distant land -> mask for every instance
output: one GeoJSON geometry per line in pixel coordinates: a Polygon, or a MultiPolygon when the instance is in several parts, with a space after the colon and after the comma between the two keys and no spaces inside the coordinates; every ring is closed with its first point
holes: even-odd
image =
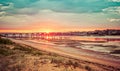
{"type": "Polygon", "coordinates": [[[90,35],[99,36],[108,36],[106,35],[111,36],[116,35],[120,35],[120,29],[115,30],[117,29],[107,29],[105,30],[97,30],[93,31],[81,32],[72,32],[71,31],[72,35],[76,35],[80,36],[78,35],[85,36],[83,35],[92,36],[90,35]]]}
{"type": "MultiPolygon", "coordinates": [[[[30,33],[31,35],[32,33],[40,34],[40,35],[50,35],[50,36],[119,36],[120,35],[120,29],[106,29],[106,30],[94,30],[94,31],[49,32],[48,34],[47,32],[32,32],[30,33]]],[[[14,34],[17,33],[17,34],[20,34],[19,32],[5,32],[4,33],[2,32],[2,33],[0,33],[1,36],[7,35],[6,34],[14,34]]],[[[23,34],[28,34],[28,33],[23,33],[23,34]]],[[[22,32],[21,33],[22,33],[22,32]]]]}

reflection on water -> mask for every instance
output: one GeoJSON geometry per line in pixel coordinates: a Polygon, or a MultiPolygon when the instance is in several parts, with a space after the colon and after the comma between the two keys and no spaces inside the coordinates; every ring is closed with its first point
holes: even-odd
{"type": "Polygon", "coordinates": [[[43,38],[45,39],[54,40],[59,39],[57,40],[66,39],[73,40],[86,41],[98,41],[111,42],[115,42],[113,41],[118,42],[120,42],[120,36],[101,36],[103,37],[99,36],[53,36],[55,37],[51,36],[47,36],[43,38]]]}
{"type": "Polygon", "coordinates": [[[63,49],[61,48],[65,49],[69,49],[70,46],[71,47],[77,49],[82,49],[94,51],[106,53],[112,54],[116,55],[117,53],[117,56],[120,56],[120,53],[116,52],[117,51],[115,50],[120,51],[120,36],[43,36],[41,37],[29,38],[28,41],[29,41],[41,44],[45,44],[44,47],[47,46],[52,46],[50,45],[57,47],[55,48],[63,49]],[[68,48],[66,48],[67,46],[68,48]]]}
{"type": "Polygon", "coordinates": [[[96,41],[107,41],[107,42],[111,41],[114,42],[112,41],[120,42],[120,38],[95,38],[96,41]]]}

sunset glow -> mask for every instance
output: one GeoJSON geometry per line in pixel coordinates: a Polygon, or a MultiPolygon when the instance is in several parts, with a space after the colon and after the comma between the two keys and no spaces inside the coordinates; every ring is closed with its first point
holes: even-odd
{"type": "Polygon", "coordinates": [[[120,0],[0,0],[0,71],[120,71],[120,0]]]}
{"type": "Polygon", "coordinates": [[[120,27],[120,6],[120,2],[116,0],[117,1],[107,0],[92,0],[94,1],[89,0],[85,1],[81,0],[59,0],[61,1],[53,0],[34,0],[36,1],[30,0],[15,0],[17,1],[11,0],[12,1],[6,0],[0,0],[0,32],[48,32],[58,32],[77,31],[88,31],[106,29],[119,29],[120,27]]]}

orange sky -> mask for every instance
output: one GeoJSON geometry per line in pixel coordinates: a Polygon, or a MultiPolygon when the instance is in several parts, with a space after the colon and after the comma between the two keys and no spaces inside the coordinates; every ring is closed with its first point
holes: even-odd
{"type": "Polygon", "coordinates": [[[46,21],[36,22],[29,25],[24,26],[26,25],[20,27],[12,28],[8,27],[10,28],[0,28],[0,32],[62,32],[77,31],[92,31],[97,30],[112,29],[119,29],[120,27],[116,28],[105,28],[91,27],[82,27],[78,26],[64,25],[60,24],[60,22],[54,21],[53,21],[49,20],[51,21],[46,21]]]}
{"type": "Polygon", "coordinates": [[[117,0],[96,0],[58,0],[60,1],[56,0],[28,0],[0,0],[0,32],[58,32],[77,31],[91,31],[95,30],[112,29],[119,29],[120,27],[120,15],[119,2],[117,2],[117,0]],[[110,5],[105,5],[108,4],[110,5]]]}
{"type": "Polygon", "coordinates": [[[36,28],[38,29],[33,29],[29,28],[31,29],[25,28],[27,29],[4,29],[0,30],[0,32],[62,32],[75,31],[91,31],[98,30],[111,29],[120,29],[118,28],[69,28],[71,29],[63,28],[45,28],[47,29],[43,28],[38,28],[40,29],[36,28]]]}

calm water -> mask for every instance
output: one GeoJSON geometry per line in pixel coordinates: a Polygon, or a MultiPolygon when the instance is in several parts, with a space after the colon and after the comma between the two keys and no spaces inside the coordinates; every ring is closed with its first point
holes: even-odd
{"type": "Polygon", "coordinates": [[[74,40],[87,41],[100,41],[113,42],[120,42],[120,36],[56,36],[54,37],[48,36],[44,38],[49,39],[67,39],[74,40]]]}
{"type": "Polygon", "coordinates": [[[30,40],[33,42],[40,43],[48,45],[56,45],[54,46],[60,48],[58,49],[63,49],[61,48],[65,49],[66,47],[79,48],[90,50],[94,51],[101,52],[114,55],[116,56],[120,56],[120,53],[117,53],[116,50],[119,51],[120,51],[120,36],[43,36],[45,37],[39,40],[38,39],[34,41],[35,40],[30,40]],[[111,52],[115,52],[116,53],[111,53],[111,52]],[[50,41],[47,41],[48,40],[50,41]],[[83,42],[84,41],[86,42],[83,42]]]}
{"type": "Polygon", "coordinates": [[[69,38],[75,40],[79,40],[92,41],[107,41],[110,42],[108,41],[114,42],[115,41],[120,42],[120,36],[74,36],[69,38]]]}

